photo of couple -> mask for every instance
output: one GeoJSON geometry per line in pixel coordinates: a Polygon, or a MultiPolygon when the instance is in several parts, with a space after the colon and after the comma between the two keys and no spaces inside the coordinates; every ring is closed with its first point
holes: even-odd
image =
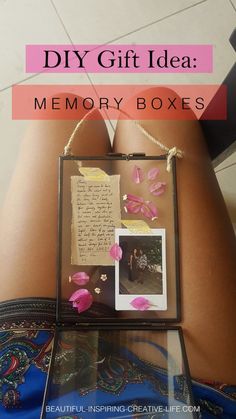
{"type": "Polygon", "coordinates": [[[162,256],[162,236],[120,236],[120,247],[122,248],[123,256],[121,261],[119,263],[120,283],[120,294],[163,294],[162,256]]]}

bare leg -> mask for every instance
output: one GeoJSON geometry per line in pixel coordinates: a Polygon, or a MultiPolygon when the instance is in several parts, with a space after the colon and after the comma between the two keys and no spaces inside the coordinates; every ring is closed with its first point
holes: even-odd
{"type": "MultiPolygon", "coordinates": [[[[155,137],[168,147],[176,146],[184,151],[184,158],[177,163],[178,202],[179,212],[182,298],[183,319],[181,324],[184,330],[185,338],[192,376],[204,379],[211,379],[231,383],[236,383],[236,331],[234,322],[235,316],[236,286],[235,278],[236,266],[236,243],[234,233],[227,212],[207,151],[201,130],[197,121],[141,121],[142,125],[155,137]]],[[[119,121],[117,128],[114,145],[114,151],[128,153],[143,151],[148,155],[162,154],[161,150],[146,138],[131,121],[119,121]]]]}
{"type": "MultiPolygon", "coordinates": [[[[31,125],[23,142],[17,164],[1,216],[0,237],[1,292],[0,299],[4,300],[23,297],[55,297],[55,289],[56,246],[57,236],[57,172],[58,158],[61,154],[75,126],[78,121],[38,121],[31,125]]],[[[110,142],[104,121],[89,121],[85,123],[82,130],[77,133],[73,150],[74,154],[81,155],[103,155],[110,151],[110,142]]]]}

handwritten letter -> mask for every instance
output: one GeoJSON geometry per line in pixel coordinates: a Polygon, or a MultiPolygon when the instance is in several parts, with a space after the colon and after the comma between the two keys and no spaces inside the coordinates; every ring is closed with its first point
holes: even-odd
{"type": "Polygon", "coordinates": [[[114,265],[109,253],[109,249],[115,241],[115,228],[120,227],[121,214],[120,211],[120,175],[109,176],[109,181],[90,181],[81,176],[71,176],[71,182],[72,204],[72,223],[71,227],[72,247],[71,263],[77,265],[114,265]]]}

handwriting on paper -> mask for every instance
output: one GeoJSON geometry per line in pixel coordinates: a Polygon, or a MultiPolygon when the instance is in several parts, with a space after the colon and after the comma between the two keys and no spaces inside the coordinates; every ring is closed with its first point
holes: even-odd
{"type": "Polygon", "coordinates": [[[113,265],[113,262],[109,254],[109,250],[115,239],[115,228],[120,226],[121,213],[120,212],[120,175],[109,176],[109,181],[93,181],[87,180],[82,176],[71,176],[71,182],[72,204],[72,223],[71,228],[72,246],[71,263],[77,265],[113,265]]]}

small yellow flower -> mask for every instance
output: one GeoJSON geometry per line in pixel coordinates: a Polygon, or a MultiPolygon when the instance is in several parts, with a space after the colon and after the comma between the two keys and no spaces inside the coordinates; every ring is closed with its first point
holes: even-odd
{"type": "Polygon", "coordinates": [[[107,279],[107,275],[106,274],[102,274],[101,277],[100,277],[103,282],[105,282],[107,279]]]}
{"type": "Polygon", "coordinates": [[[94,289],[95,293],[100,294],[101,293],[101,289],[97,287],[97,288],[94,289]]]}

